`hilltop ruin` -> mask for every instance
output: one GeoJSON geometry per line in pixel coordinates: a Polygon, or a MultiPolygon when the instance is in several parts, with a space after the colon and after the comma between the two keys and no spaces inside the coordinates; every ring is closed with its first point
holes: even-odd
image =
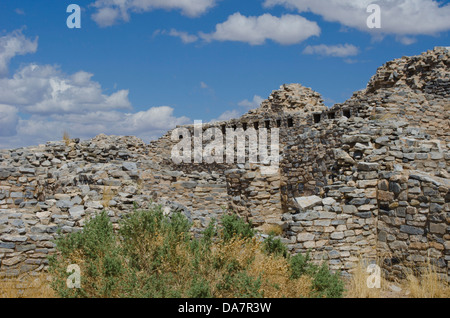
{"type": "Polygon", "coordinates": [[[280,164],[278,173],[268,176],[261,174],[261,164],[175,164],[171,159],[171,149],[176,144],[170,131],[160,139],[147,144],[135,137],[99,136],[87,141],[74,140],[48,143],[40,146],[0,151],[0,275],[15,276],[25,272],[46,270],[47,256],[55,251],[53,241],[59,228],[63,234],[81,230],[87,219],[105,209],[115,224],[136,206],[144,209],[156,203],[163,205],[167,211],[181,211],[193,222],[197,235],[214,218],[218,220],[223,213],[234,211],[263,231],[275,227],[282,230],[282,239],[293,253],[304,253],[309,250],[314,261],[328,260],[331,269],[350,273],[361,256],[370,259],[382,258],[384,272],[391,278],[401,276],[405,266],[421,267],[429,260],[450,280],[450,54],[447,48],[436,48],[420,55],[393,60],[379,68],[364,90],[356,92],[347,102],[329,108],[324,105],[320,94],[298,84],[283,85],[256,109],[237,119],[208,124],[204,128],[280,129],[280,164]]]}

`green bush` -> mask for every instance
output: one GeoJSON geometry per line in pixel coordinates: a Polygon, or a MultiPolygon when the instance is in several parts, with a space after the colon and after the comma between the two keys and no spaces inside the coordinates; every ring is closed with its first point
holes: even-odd
{"type": "Polygon", "coordinates": [[[60,236],[56,241],[57,254],[50,258],[50,272],[53,278],[52,287],[60,297],[84,297],[99,298],[103,297],[164,298],[201,298],[222,297],[226,298],[245,297],[269,297],[280,294],[280,289],[286,289],[286,294],[320,297],[338,297],[342,295],[343,286],[339,277],[330,273],[326,266],[319,267],[311,264],[308,255],[291,257],[280,240],[271,235],[261,244],[254,237],[255,233],[250,223],[246,223],[235,215],[224,215],[220,226],[213,220],[200,238],[194,238],[190,233],[191,225],[181,213],[175,213],[170,217],[164,215],[162,208],[158,207],[149,211],[135,211],[122,220],[119,225],[119,230],[115,231],[108,215],[104,212],[87,221],[84,229],[80,232],[60,236]],[[81,269],[81,289],[71,289],[66,286],[66,281],[69,275],[66,271],[69,264],[78,264],[81,269]],[[294,286],[310,286],[311,291],[289,290],[294,286]],[[286,280],[280,279],[272,282],[271,279],[285,274],[286,280]],[[284,266],[288,272],[284,273],[277,272],[284,266]],[[311,280],[311,285],[303,283],[311,280]],[[274,264],[270,268],[265,264],[274,264]]]}
{"type": "Polygon", "coordinates": [[[291,276],[292,279],[296,279],[304,275],[307,275],[312,276],[316,273],[317,269],[315,265],[310,262],[310,253],[309,251],[304,255],[300,254],[296,254],[296,255],[290,258],[290,262],[291,276]]]}
{"type": "Polygon", "coordinates": [[[339,273],[332,274],[329,269],[326,263],[324,263],[320,266],[311,263],[309,250],[305,255],[298,254],[290,258],[291,278],[296,279],[304,275],[307,275],[313,278],[312,285],[313,293],[312,291],[312,296],[316,297],[337,298],[342,298],[344,291],[344,284],[339,274],[339,273]]]}
{"type": "Polygon", "coordinates": [[[264,243],[263,248],[266,253],[270,255],[271,254],[278,256],[288,257],[288,250],[286,246],[282,243],[280,239],[275,239],[273,234],[270,234],[264,241],[264,243]]]}
{"type": "Polygon", "coordinates": [[[224,215],[222,218],[222,224],[223,230],[222,234],[225,242],[237,237],[244,238],[252,238],[256,232],[252,229],[252,225],[251,220],[248,224],[240,218],[235,214],[230,215],[224,215]]]}
{"type": "Polygon", "coordinates": [[[56,279],[53,281],[52,286],[62,297],[83,297],[88,296],[91,292],[95,294],[99,297],[111,297],[119,282],[121,277],[124,273],[122,265],[123,261],[121,256],[119,244],[115,239],[113,227],[106,213],[103,212],[88,222],[83,231],[64,236],[56,240],[56,245],[59,255],[54,255],[49,259],[50,271],[56,279]],[[66,269],[68,265],[73,264],[81,265],[80,261],[84,269],[84,275],[81,275],[81,283],[84,288],[80,289],[68,289],[65,283],[67,276],[66,269]],[[96,280],[90,278],[95,276],[96,280]]]}
{"type": "Polygon", "coordinates": [[[340,277],[339,273],[334,273],[334,274],[330,272],[326,263],[323,263],[314,274],[313,285],[313,296],[319,297],[332,298],[341,298],[345,290],[343,281],[340,277]]]}

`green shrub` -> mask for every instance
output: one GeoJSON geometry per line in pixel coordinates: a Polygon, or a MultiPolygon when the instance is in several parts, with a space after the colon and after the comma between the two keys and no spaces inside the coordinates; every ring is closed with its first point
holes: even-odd
{"type": "Polygon", "coordinates": [[[120,251],[119,245],[115,237],[113,227],[106,213],[102,212],[86,224],[83,231],[60,237],[56,242],[56,248],[60,254],[50,257],[49,264],[49,270],[53,275],[55,279],[52,283],[53,288],[61,297],[84,297],[94,294],[98,297],[109,297],[114,296],[114,292],[124,273],[122,265],[123,261],[120,251]],[[82,289],[68,289],[65,283],[68,276],[66,269],[69,264],[77,264],[83,268],[81,279],[82,289]]]}
{"type": "Polygon", "coordinates": [[[310,263],[309,254],[291,257],[280,240],[271,235],[262,243],[255,239],[251,223],[246,223],[235,215],[227,215],[222,218],[221,227],[213,220],[200,238],[194,238],[190,233],[191,225],[181,213],[175,213],[170,217],[164,215],[161,208],[157,207],[149,211],[136,211],[123,219],[119,224],[119,230],[115,231],[107,214],[103,212],[88,221],[81,232],[62,235],[56,241],[57,254],[50,258],[50,272],[53,277],[52,287],[60,297],[85,297],[98,298],[102,297],[165,298],[197,298],[276,297],[290,295],[294,297],[340,297],[343,288],[339,277],[330,273],[326,266],[318,267],[310,263]],[[70,274],[65,271],[70,264],[78,264],[81,269],[81,289],[69,289],[66,285],[66,280],[70,274]]]}
{"type": "Polygon", "coordinates": [[[300,253],[290,258],[290,262],[291,276],[292,279],[297,279],[302,276],[305,275],[313,276],[317,271],[317,266],[311,263],[310,260],[310,253],[309,251],[304,255],[300,254],[300,253]]]}
{"type": "Polygon", "coordinates": [[[232,239],[237,237],[244,238],[252,238],[256,232],[252,229],[252,225],[251,220],[248,224],[240,218],[235,214],[230,215],[224,215],[222,218],[222,230],[223,240],[226,242],[232,239]]]}
{"type": "Polygon", "coordinates": [[[209,282],[204,279],[199,279],[195,278],[193,282],[191,287],[188,292],[188,298],[210,298],[212,297],[211,290],[209,284],[209,282]]]}
{"type": "Polygon", "coordinates": [[[298,254],[290,258],[291,278],[296,279],[304,275],[312,276],[312,296],[316,297],[339,298],[343,296],[344,290],[344,284],[339,274],[338,273],[332,274],[329,269],[327,264],[324,263],[320,266],[311,263],[309,251],[304,255],[298,254]]]}
{"type": "Polygon", "coordinates": [[[273,234],[270,234],[264,241],[264,243],[263,248],[266,253],[270,255],[272,254],[278,256],[287,257],[288,255],[288,251],[287,247],[283,244],[279,238],[275,239],[273,234]]]}
{"type": "Polygon", "coordinates": [[[319,267],[314,276],[313,283],[313,296],[329,298],[341,298],[345,290],[343,281],[340,277],[339,273],[331,273],[326,263],[324,263],[319,267]]]}

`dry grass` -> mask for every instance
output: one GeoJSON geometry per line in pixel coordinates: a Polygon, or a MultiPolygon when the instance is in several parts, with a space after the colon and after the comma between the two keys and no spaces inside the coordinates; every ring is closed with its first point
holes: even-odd
{"type": "MultiPolygon", "coordinates": [[[[394,284],[402,290],[395,292],[389,288],[393,283],[385,279],[384,275],[381,275],[381,288],[369,288],[367,283],[371,273],[367,271],[367,262],[360,258],[359,262],[352,274],[352,276],[347,285],[345,297],[350,298],[427,298],[450,298],[450,287],[446,280],[446,275],[439,274],[435,267],[429,261],[424,268],[420,271],[415,270],[406,266],[406,279],[400,280],[394,284]]],[[[377,263],[381,268],[381,261],[378,259],[377,263]]]]}
{"type": "MultiPolygon", "coordinates": [[[[201,277],[208,282],[211,287],[212,296],[216,298],[233,298],[236,294],[235,288],[227,289],[220,289],[219,286],[223,283],[226,278],[226,266],[219,269],[215,268],[213,262],[222,262],[229,265],[232,260],[237,268],[246,268],[246,273],[251,277],[255,279],[260,278],[261,284],[259,291],[262,292],[265,298],[290,298],[309,297],[311,292],[311,278],[306,276],[294,280],[290,278],[290,272],[289,265],[286,259],[282,257],[269,256],[262,251],[261,243],[255,239],[233,239],[226,243],[215,243],[211,248],[211,253],[208,258],[199,263],[197,270],[197,277],[201,277]]],[[[194,256],[184,244],[178,244],[175,249],[174,254],[163,262],[159,270],[165,273],[176,273],[177,284],[180,290],[186,290],[191,286],[193,281],[192,272],[189,268],[194,261],[194,256]]],[[[163,235],[158,235],[149,242],[144,242],[141,246],[142,255],[152,255],[155,250],[164,243],[164,239],[163,235]]],[[[152,262],[149,258],[148,263],[152,262]]]]}
{"type": "Polygon", "coordinates": [[[269,235],[272,234],[276,236],[281,236],[284,232],[282,226],[274,224],[269,224],[271,225],[264,225],[263,228],[263,232],[269,235]]]}
{"type": "MultiPolygon", "coordinates": [[[[261,277],[261,290],[264,294],[264,298],[292,298],[309,297],[311,292],[311,278],[306,276],[301,277],[295,280],[290,279],[290,272],[289,265],[286,259],[282,257],[273,256],[269,256],[262,251],[261,243],[255,239],[249,240],[235,239],[226,244],[217,246],[213,253],[214,257],[218,257],[226,259],[236,259],[241,267],[247,267],[248,274],[253,277],[261,277]]],[[[234,296],[229,292],[223,292],[217,291],[218,298],[229,298],[234,296]]],[[[223,278],[220,274],[216,279],[216,284],[223,278]]]]}
{"type": "Polygon", "coordinates": [[[406,279],[403,283],[404,288],[410,291],[409,296],[413,298],[450,298],[450,287],[445,277],[438,273],[435,266],[428,262],[426,267],[420,272],[415,274],[414,271],[410,270],[408,271],[406,279]]]}
{"type": "Polygon", "coordinates": [[[63,140],[65,143],[67,147],[71,142],[71,139],[69,133],[66,131],[64,131],[63,134],[63,140]]]}
{"type": "Polygon", "coordinates": [[[115,196],[115,194],[113,190],[112,191],[112,186],[106,186],[103,188],[102,195],[102,204],[104,208],[109,208],[110,204],[110,202],[115,196]]]}
{"type": "MultiPolygon", "coordinates": [[[[380,288],[369,288],[369,282],[371,282],[370,276],[374,273],[368,270],[368,262],[361,257],[359,257],[358,264],[352,272],[352,277],[351,277],[346,290],[346,298],[382,298],[382,295],[386,290],[387,283],[383,277],[381,274],[380,281],[380,288]]],[[[381,267],[378,261],[377,265],[381,267]]]]}
{"type": "Polygon", "coordinates": [[[40,274],[36,276],[26,275],[19,278],[4,279],[0,280],[0,298],[55,298],[56,296],[54,292],[50,286],[50,282],[48,278],[48,275],[44,273],[40,273],[40,274]]]}

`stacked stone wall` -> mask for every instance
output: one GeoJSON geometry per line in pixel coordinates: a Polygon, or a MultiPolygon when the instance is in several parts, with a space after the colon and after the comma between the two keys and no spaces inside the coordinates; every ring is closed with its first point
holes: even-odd
{"type": "MultiPolygon", "coordinates": [[[[349,274],[362,257],[382,261],[385,272],[391,278],[403,276],[407,268],[420,268],[430,262],[437,266],[442,274],[450,277],[449,267],[450,173],[449,88],[448,53],[437,49],[417,57],[397,59],[380,68],[365,90],[355,93],[347,102],[328,108],[324,107],[319,94],[298,84],[284,85],[270,96],[259,109],[252,111],[238,119],[208,124],[202,128],[255,130],[279,128],[280,152],[280,166],[270,174],[262,173],[267,166],[256,163],[227,163],[225,155],[222,163],[202,164],[189,163],[174,164],[171,151],[180,140],[172,140],[172,131],[147,145],[136,137],[101,136],[85,141],[50,142],[42,146],[0,151],[0,272],[12,276],[31,271],[45,270],[48,264],[48,256],[55,252],[54,240],[59,229],[64,234],[81,230],[88,219],[105,209],[116,228],[121,219],[136,208],[145,209],[161,203],[165,212],[182,211],[194,225],[194,232],[199,235],[212,219],[219,220],[224,213],[235,212],[263,231],[276,227],[283,229],[282,239],[293,253],[310,253],[315,262],[328,261],[332,269],[349,274]]],[[[194,126],[184,126],[194,135],[194,126]]],[[[246,141],[247,153],[252,144],[246,141]]]]}

